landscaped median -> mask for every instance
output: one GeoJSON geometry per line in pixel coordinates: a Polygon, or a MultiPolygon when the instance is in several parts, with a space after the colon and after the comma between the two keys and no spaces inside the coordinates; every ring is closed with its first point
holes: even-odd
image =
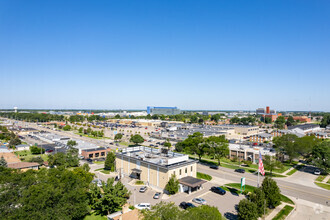
{"type": "Polygon", "coordinates": [[[289,205],[285,205],[284,208],[271,220],[282,220],[286,218],[291,212],[291,211],[295,208],[289,205]]]}
{"type": "MultiPolygon", "coordinates": [[[[240,218],[252,219],[256,219],[260,217],[266,217],[266,215],[268,219],[283,219],[295,208],[291,206],[295,203],[287,197],[281,194],[277,186],[275,181],[267,177],[264,181],[266,180],[267,182],[262,184],[262,187],[258,188],[250,185],[245,185],[245,188],[242,194],[246,195],[246,199],[241,200],[238,206],[238,214],[240,218]],[[277,188],[277,190],[273,190],[277,188]],[[267,204],[267,206],[263,206],[267,204]]],[[[225,190],[235,195],[241,194],[241,183],[228,183],[220,187],[225,190]]]]}
{"type": "Polygon", "coordinates": [[[97,169],[94,171],[99,171],[105,174],[110,174],[110,170],[106,170],[103,168],[99,168],[101,169],[97,169]]]}
{"type": "Polygon", "coordinates": [[[330,180],[329,178],[328,182],[323,182],[323,180],[328,176],[326,175],[322,175],[318,176],[314,182],[316,185],[327,190],[330,190],[330,186],[329,182],[330,184],[330,180]]]}
{"type": "Polygon", "coordinates": [[[197,173],[197,178],[199,179],[203,179],[208,181],[212,180],[212,176],[210,176],[210,175],[198,172],[197,173]]]}

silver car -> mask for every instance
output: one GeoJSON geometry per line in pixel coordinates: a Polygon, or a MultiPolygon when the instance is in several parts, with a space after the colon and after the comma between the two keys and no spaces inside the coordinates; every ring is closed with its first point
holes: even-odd
{"type": "Polygon", "coordinates": [[[206,204],[206,200],[205,200],[201,198],[194,198],[192,201],[198,204],[205,205],[206,204]]]}

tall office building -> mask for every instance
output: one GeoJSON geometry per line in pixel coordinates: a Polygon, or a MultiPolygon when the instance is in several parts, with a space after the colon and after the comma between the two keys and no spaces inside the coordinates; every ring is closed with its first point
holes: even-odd
{"type": "Polygon", "coordinates": [[[154,114],[161,115],[173,115],[180,114],[181,112],[181,110],[176,107],[154,107],[148,106],[147,109],[147,113],[149,114],[156,115],[154,114]]]}

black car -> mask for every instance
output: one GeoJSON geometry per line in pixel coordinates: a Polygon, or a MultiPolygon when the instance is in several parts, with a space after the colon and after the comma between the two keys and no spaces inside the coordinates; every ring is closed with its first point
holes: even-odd
{"type": "Polygon", "coordinates": [[[235,172],[244,173],[245,173],[245,170],[243,169],[235,169],[235,172]]]}
{"type": "Polygon", "coordinates": [[[219,168],[219,166],[215,165],[211,165],[210,167],[211,169],[215,169],[218,170],[219,168]]]}
{"type": "Polygon", "coordinates": [[[217,193],[221,195],[225,195],[226,193],[226,191],[220,187],[211,187],[211,191],[217,193]]]}
{"type": "Polygon", "coordinates": [[[192,208],[197,207],[193,204],[188,202],[181,202],[179,206],[183,209],[192,208]]]}
{"type": "Polygon", "coordinates": [[[89,158],[88,160],[87,158],[87,162],[92,163],[93,162],[92,159],[89,158]]]}

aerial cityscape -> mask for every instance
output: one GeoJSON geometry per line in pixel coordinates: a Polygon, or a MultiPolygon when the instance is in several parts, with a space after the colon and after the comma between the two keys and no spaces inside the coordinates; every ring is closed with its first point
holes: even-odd
{"type": "Polygon", "coordinates": [[[0,4],[0,72],[3,94],[0,100],[0,219],[119,220],[305,220],[330,220],[330,95],[330,1],[274,1],[174,0],[160,1],[70,0],[44,1],[2,0],[0,4]]]}

